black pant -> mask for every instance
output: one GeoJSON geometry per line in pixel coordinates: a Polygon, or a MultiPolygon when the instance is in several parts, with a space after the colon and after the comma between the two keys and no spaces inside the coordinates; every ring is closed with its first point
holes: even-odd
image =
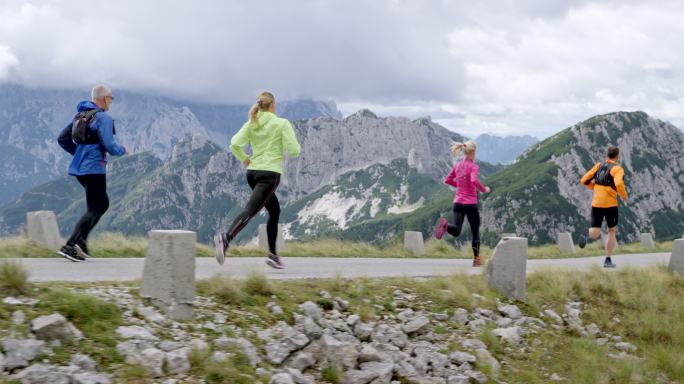
{"type": "Polygon", "coordinates": [[[269,171],[265,171],[247,170],[247,181],[252,191],[250,198],[244,209],[235,219],[227,234],[228,241],[234,239],[237,235],[261,209],[265,207],[269,215],[267,223],[267,234],[270,252],[276,254],[276,244],[280,211],[280,205],[275,193],[280,181],[280,173],[269,171]]]}
{"type": "Polygon", "coordinates": [[[93,174],[88,175],[76,176],[78,181],[85,189],[87,210],[78,222],[75,227],[72,234],[68,240],[67,245],[72,245],[86,242],[89,234],[109,207],[109,201],[106,189],[106,174],[93,174]]]}
{"type": "Polygon", "coordinates": [[[600,228],[602,225],[604,218],[604,216],[607,223],[607,227],[610,228],[617,226],[619,217],[618,211],[618,207],[616,206],[614,207],[604,208],[592,207],[591,214],[591,227],[600,228]]]}
{"type": "Polygon", "coordinates": [[[479,210],[477,204],[461,204],[455,203],[453,207],[454,219],[454,225],[448,225],[448,233],[453,236],[456,237],[461,234],[464,218],[467,217],[472,233],[472,247],[474,256],[479,256],[480,240],[479,232],[480,222],[479,210]]]}

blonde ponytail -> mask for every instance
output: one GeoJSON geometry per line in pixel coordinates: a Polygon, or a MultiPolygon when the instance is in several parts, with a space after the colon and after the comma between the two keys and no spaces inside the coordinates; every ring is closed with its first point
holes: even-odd
{"type": "Polygon", "coordinates": [[[451,149],[453,155],[458,156],[462,153],[466,155],[470,155],[476,151],[476,144],[473,140],[469,140],[465,142],[453,142],[451,149]]]}
{"type": "Polygon", "coordinates": [[[274,95],[271,92],[265,91],[259,94],[257,98],[257,102],[252,106],[249,112],[248,117],[250,121],[255,124],[258,124],[257,114],[261,111],[265,111],[269,110],[275,101],[274,95]]]}

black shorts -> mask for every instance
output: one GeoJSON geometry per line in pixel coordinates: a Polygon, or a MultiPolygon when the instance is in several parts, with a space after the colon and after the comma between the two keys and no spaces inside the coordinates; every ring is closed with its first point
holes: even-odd
{"type": "Polygon", "coordinates": [[[591,227],[596,228],[601,228],[604,217],[607,223],[607,227],[610,228],[616,227],[618,223],[618,207],[601,208],[592,207],[591,214],[591,227]]]}

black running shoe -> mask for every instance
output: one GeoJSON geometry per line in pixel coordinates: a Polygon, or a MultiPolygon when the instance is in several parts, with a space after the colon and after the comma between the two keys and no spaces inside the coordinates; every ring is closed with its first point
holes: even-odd
{"type": "Polygon", "coordinates": [[[280,256],[277,255],[270,252],[269,252],[267,256],[266,264],[273,268],[278,269],[284,269],[285,267],[280,256]]]}
{"type": "Polygon", "coordinates": [[[74,248],[75,248],[78,255],[85,259],[89,258],[91,257],[87,245],[85,241],[82,241],[75,244],[74,248]]]}
{"type": "Polygon", "coordinates": [[[604,268],[616,268],[616,264],[612,262],[611,258],[606,258],[604,262],[604,268]]]}
{"type": "Polygon", "coordinates": [[[586,245],[588,240],[588,234],[586,233],[582,233],[579,238],[579,244],[578,244],[580,248],[585,248],[586,245]]]}
{"type": "Polygon", "coordinates": [[[58,252],[64,258],[73,262],[85,262],[86,260],[78,254],[74,246],[67,245],[63,245],[58,252]]]}
{"type": "Polygon", "coordinates": [[[214,236],[215,250],[215,257],[217,261],[220,265],[223,265],[225,261],[225,253],[229,247],[229,243],[225,237],[224,233],[218,233],[214,236]]]}

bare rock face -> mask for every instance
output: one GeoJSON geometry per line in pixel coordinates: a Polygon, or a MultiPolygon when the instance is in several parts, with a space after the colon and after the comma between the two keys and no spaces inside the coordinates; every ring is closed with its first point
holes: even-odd
{"type": "Polygon", "coordinates": [[[450,147],[452,141],[462,141],[463,137],[433,122],[428,118],[423,118],[412,121],[406,118],[380,118],[368,110],[362,110],[341,121],[328,118],[317,118],[295,123],[296,134],[303,148],[317,148],[317,151],[303,151],[299,157],[289,161],[286,167],[286,180],[283,184],[297,196],[314,191],[324,185],[330,184],[337,176],[356,170],[364,169],[373,164],[386,164],[396,159],[409,159],[411,164],[437,179],[443,177],[444,170],[450,168],[452,162],[450,147]]]}

